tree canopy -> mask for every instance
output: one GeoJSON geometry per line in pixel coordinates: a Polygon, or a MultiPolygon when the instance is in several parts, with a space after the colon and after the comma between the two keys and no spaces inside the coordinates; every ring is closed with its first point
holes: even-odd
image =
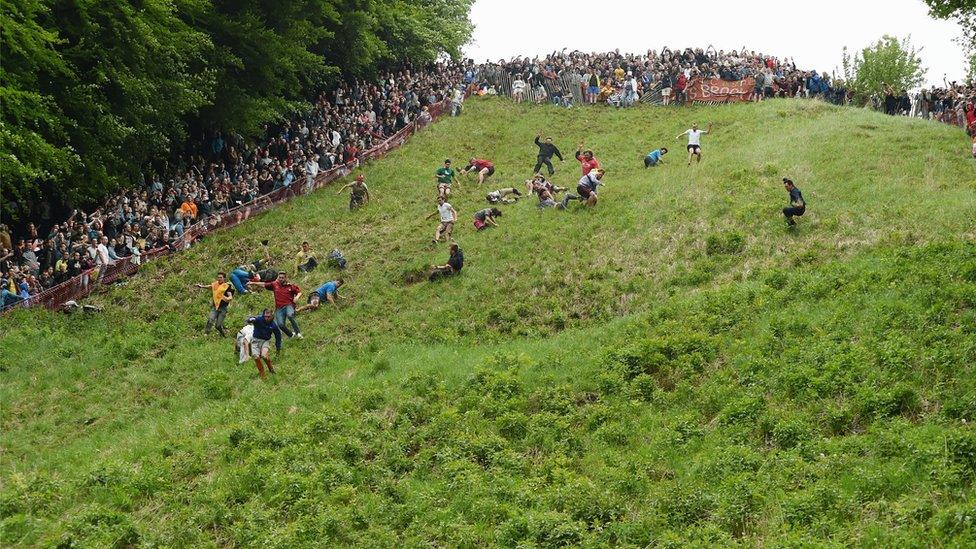
{"type": "Polygon", "coordinates": [[[969,60],[969,78],[976,79],[976,0],[923,0],[929,7],[931,16],[938,19],[953,20],[960,24],[963,31],[963,35],[960,41],[966,50],[969,60]]]}
{"type": "Polygon", "coordinates": [[[22,217],[31,202],[43,198],[87,203],[138,179],[144,166],[169,154],[185,142],[191,127],[223,129],[254,137],[264,125],[300,107],[307,98],[342,76],[371,76],[380,66],[408,59],[416,63],[432,61],[442,54],[457,56],[473,30],[468,19],[471,0],[133,0],[0,0],[3,27],[0,31],[0,97],[3,107],[0,123],[0,172],[4,219],[22,217]]]}
{"type": "Polygon", "coordinates": [[[922,82],[926,71],[922,66],[918,50],[911,45],[910,39],[906,38],[900,41],[894,37],[885,35],[874,44],[850,56],[845,48],[843,59],[844,74],[848,85],[859,101],[866,101],[871,95],[881,95],[887,86],[897,91],[912,89],[922,82]]]}

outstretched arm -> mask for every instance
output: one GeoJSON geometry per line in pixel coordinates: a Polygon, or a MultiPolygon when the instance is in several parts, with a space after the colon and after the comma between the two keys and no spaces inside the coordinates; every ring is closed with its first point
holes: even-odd
{"type": "Polygon", "coordinates": [[[340,194],[348,188],[352,186],[352,184],[350,183],[341,187],[337,193],[335,194],[339,195],[340,194]]]}

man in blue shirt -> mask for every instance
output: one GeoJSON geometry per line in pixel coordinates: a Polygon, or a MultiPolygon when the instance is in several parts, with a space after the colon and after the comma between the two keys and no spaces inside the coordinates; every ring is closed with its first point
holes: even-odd
{"type": "Polygon", "coordinates": [[[663,155],[667,154],[668,150],[667,148],[655,149],[657,150],[652,151],[645,156],[644,161],[645,168],[646,168],[658,165],[659,163],[663,163],[663,155]]]}
{"type": "Polygon", "coordinates": [[[266,378],[264,363],[272,374],[276,373],[270,359],[270,340],[273,334],[275,340],[276,354],[281,351],[281,331],[275,321],[272,311],[268,309],[264,309],[261,314],[248,319],[248,323],[254,326],[253,336],[251,340],[251,354],[254,358],[261,378],[266,378]]]}
{"type": "Polygon", "coordinates": [[[337,304],[336,299],[345,299],[337,294],[338,290],[344,283],[342,277],[332,281],[328,281],[312,292],[309,296],[307,305],[301,307],[295,312],[301,312],[307,310],[316,310],[324,299],[337,308],[337,304]]]}

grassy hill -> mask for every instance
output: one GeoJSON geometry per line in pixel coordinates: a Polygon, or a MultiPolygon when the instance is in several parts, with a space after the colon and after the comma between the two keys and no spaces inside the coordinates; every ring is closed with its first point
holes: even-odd
{"type": "MultiPolygon", "coordinates": [[[[105,312],[85,317],[24,310],[1,320],[0,539],[4,545],[321,546],[789,545],[970,546],[976,541],[976,233],[976,170],[959,129],[810,102],[779,101],[715,108],[606,110],[519,106],[498,100],[470,100],[463,117],[438,123],[364,172],[377,201],[354,213],[329,190],[299,199],[170,259],[150,264],[124,286],[92,298],[105,312]],[[209,294],[188,287],[251,256],[265,237],[278,264],[287,266],[302,239],[323,253],[340,247],[349,259],[345,307],[299,315],[306,340],[286,342],[273,379],[261,382],[252,363],[237,366],[230,341],[201,335],[209,294]],[[505,208],[500,228],[476,234],[469,220],[490,189],[520,184],[532,169],[536,131],[552,134],[568,159],[557,167],[556,183],[571,187],[580,173],[571,151],[584,138],[609,172],[596,210],[537,211],[531,198],[505,208]],[[455,233],[468,261],[462,276],[434,284],[406,282],[408,273],[447,257],[445,246],[432,247],[433,171],[446,156],[460,163],[473,154],[495,160],[498,173],[482,189],[469,182],[452,201],[462,216],[455,233]],[[702,165],[684,167],[683,144],[672,138],[695,122],[715,122],[702,165]],[[797,230],[786,231],[782,218],[784,175],[794,178],[810,205],[797,230]],[[673,148],[663,168],[644,170],[640,157],[659,145],[673,148]]],[[[266,291],[234,300],[227,324],[234,331],[272,298],[266,291]]],[[[335,275],[321,269],[296,280],[308,290],[335,275]]]]}

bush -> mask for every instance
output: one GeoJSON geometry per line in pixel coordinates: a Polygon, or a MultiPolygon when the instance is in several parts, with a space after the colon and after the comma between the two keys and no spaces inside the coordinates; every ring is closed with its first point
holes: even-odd
{"type": "Polygon", "coordinates": [[[722,233],[718,235],[709,235],[706,240],[706,254],[710,256],[717,255],[732,255],[740,253],[745,249],[745,239],[740,233],[732,231],[722,233]]]}

